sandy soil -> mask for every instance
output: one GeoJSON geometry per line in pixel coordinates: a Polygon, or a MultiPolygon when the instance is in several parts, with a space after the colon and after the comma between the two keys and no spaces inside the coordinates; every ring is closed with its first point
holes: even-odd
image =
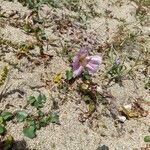
{"type": "MultiPolygon", "coordinates": [[[[145,146],[144,137],[149,134],[148,129],[150,125],[150,115],[140,118],[127,120],[123,123],[115,125],[115,121],[111,116],[109,111],[102,105],[98,106],[97,110],[93,115],[97,116],[96,119],[88,120],[83,123],[79,122],[79,117],[82,112],[86,112],[86,105],[77,91],[77,81],[72,85],[68,93],[60,93],[56,85],[53,81],[54,74],[61,73],[65,78],[65,71],[71,67],[68,61],[68,56],[62,54],[62,49],[66,46],[72,53],[77,52],[80,47],[85,45],[89,47],[91,54],[97,54],[103,56],[103,63],[100,67],[99,71],[92,77],[94,82],[101,86],[106,85],[108,80],[103,78],[109,65],[109,52],[108,45],[122,41],[129,42],[121,49],[114,50],[113,53],[118,55],[122,58],[125,58],[125,64],[128,71],[136,64],[133,70],[132,76],[126,75],[122,81],[122,86],[115,82],[111,83],[108,89],[115,98],[119,107],[134,102],[137,98],[149,103],[141,103],[146,110],[150,111],[150,100],[149,90],[145,88],[145,82],[150,74],[149,62],[143,63],[149,59],[150,39],[150,24],[148,16],[150,12],[148,4],[140,7],[138,2],[126,0],[108,0],[80,1],[80,5],[84,10],[84,14],[67,9],[65,6],[58,8],[54,8],[45,4],[39,11],[40,18],[45,20],[44,27],[41,25],[44,30],[49,42],[43,42],[44,53],[54,56],[50,60],[46,61],[43,59],[38,58],[39,52],[39,47],[35,46],[29,53],[36,62],[40,60],[40,65],[35,65],[34,61],[30,61],[25,57],[17,59],[16,55],[18,50],[16,45],[30,41],[36,45],[38,41],[34,34],[29,34],[25,32],[20,24],[24,22],[31,12],[27,7],[16,1],[12,2],[1,0],[0,7],[0,36],[1,40],[0,51],[0,71],[4,65],[8,65],[10,71],[7,86],[10,86],[6,92],[4,86],[0,87],[0,92],[4,89],[0,104],[0,110],[6,110],[7,103],[11,105],[8,110],[13,112],[25,106],[27,97],[31,95],[37,95],[39,91],[45,94],[48,99],[43,109],[44,113],[50,111],[53,105],[53,97],[58,104],[58,109],[54,110],[59,112],[61,125],[52,124],[38,131],[36,139],[29,139],[22,134],[23,123],[19,123],[15,124],[11,121],[7,123],[8,134],[12,135],[17,142],[15,150],[35,149],[38,150],[101,150],[101,146],[106,145],[111,150],[131,150],[145,146]],[[127,38],[131,34],[136,34],[134,42],[127,38]],[[144,13],[144,17],[141,19],[138,12],[138,9],[144,13]],[[86,3],[91,5],[91,10],[87,8],[86,3]],[[4,40],[12,42],[8,44],[3,42],[4,40]],[[91,17],[91,11],[94,13],[95,9],[95,15],[91,17]],[[79,22],[79,14],[83,20],[79,22]],[[46,87],[46,81],[50,81],[46,87]],[[138,58],[139,62],[135,63],[138,58]],[[127,58],[132,57],[132,60],[127,58]]],[[[29,107],[26,111],[36,113],[35,109],[29,107]]]]}

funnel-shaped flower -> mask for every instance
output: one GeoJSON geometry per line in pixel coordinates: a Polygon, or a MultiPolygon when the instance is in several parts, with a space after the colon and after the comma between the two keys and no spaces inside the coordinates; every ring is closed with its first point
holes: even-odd
{"type": "Polygon", "coordinates": [[[116,57],[115,62],[117,65],[121,64],[121,59],[118,57],[116,57]]]}
{"type": "Polygon", "coordinates": [[[73,70],[73,76],[75,77],[80,75],[83,71],[85,69],[90,73],[95,73],[97,70],[102,61],[102,58],[101,57],[96,55],[92,56],[91,55],[90,57],[88,52],[85,48],[81,48],[77,54],[73,59],[73,64],[72,62],[73,70]]]}

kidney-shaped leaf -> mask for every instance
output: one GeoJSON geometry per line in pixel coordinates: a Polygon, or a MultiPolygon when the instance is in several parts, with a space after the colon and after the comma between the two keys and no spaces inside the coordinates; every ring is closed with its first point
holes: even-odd
{"type": "Polygon", "coordinates": [[[29,138],[32,139],[36,137],[36,133],[35,135],[36,130],[34,126],[27,126],[29,127],[25,127],[23,130],[24,135],[29,138]]]}
{"type": "Polygon", "coordinates": [[[4,134],[4,133],[6,130],[4,126],[0,125],[0,135],[4,134]]]}
{"type": "Polygon", "coordinates": [[[4,112],[1,113],[1,115],[5,121],[6,121],[10,120],[13,116],[13,114],[9,112],[4,111],[4,112]]]}
{"type": "Polygon", "coordinates": [[[51,113],[49,116],[49,122],[53,123],[60,124],[59,117],[60,116],[56,113],[51,113]]]}
{"type": "Polygon", "coordinates": [[[24,121],[28,116],[28,113],[25,111],[17,111],[16,114],[17,120],[20,122],[24,121]]]}

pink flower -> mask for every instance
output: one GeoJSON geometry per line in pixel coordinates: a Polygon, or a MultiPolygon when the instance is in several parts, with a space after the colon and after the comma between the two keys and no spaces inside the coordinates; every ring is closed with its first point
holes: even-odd
{"type": "Polygon", "coordinates": [[[97,70],[99,66],[102,62],[102,58],[99,56],[97,55],[91,56],[90,57],[88,52],[85,48],[81,48],[77,54],[78,55],[74,56],[72,65],[73,67],[73,76],[75,77],[80,75],[84,70],[85,68],[91,75],[91,73],[95,73],[97,70]]]}

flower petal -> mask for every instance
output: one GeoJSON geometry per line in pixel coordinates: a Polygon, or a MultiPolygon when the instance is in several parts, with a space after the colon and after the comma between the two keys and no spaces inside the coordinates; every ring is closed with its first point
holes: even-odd
{"type": "Polygon", "coordinates": [[[73,57],[73,62],[72,63],[73,69],[77,69],[79,66],[81,57],[83,57],[83,58],[87,56],[88,54],[88,50],[87,52],[86,48],[81,48],[77,54],[77,55],[73,57]]]}
{"type": "Polygon", "coordinates": [[[84,68],[83,66],[79,66],[76,70],[73,71],[73,75],[74,77],[79,76],[82,72],[84,68]]]}
{"type": "Polygon", "coordinates": [[[90,74],[91,73],[95,73],[97,70],[99,66],[99,64],[95,64],[89,63],[86,65],[86,67],[90,74]]]}
{"type": "Polygon", "coordinates": [[[121,64],[121,59],[118,57],[116,57],[115,62],[117,65],[121,64]]]}
{"type": "Polygon", "coordinates": [[[88,60],[88,64],[86,66],[87,70],[88,68],[89,73],[95,73],[97,70],[99,66],[102,62],[102,58],[100,56],[94,55],[96,56],[87,56],[86,60],[87,59],[88,60]]]}
{"type": "Polygon", "coordinates": [[[73,65],[73,70],[76,70],[79,66],[79,58],[80,57],[76,56],[73,58],[72,67],[73,65]]]}
{"type": "Polygon", "coordinates": [[[102,57],[98,56],[99,55],[95,55],[93,56],[87,56],[86,58],[89,62],[93,64],[98,64],[99,66],[102,62],[102,57]]]}

